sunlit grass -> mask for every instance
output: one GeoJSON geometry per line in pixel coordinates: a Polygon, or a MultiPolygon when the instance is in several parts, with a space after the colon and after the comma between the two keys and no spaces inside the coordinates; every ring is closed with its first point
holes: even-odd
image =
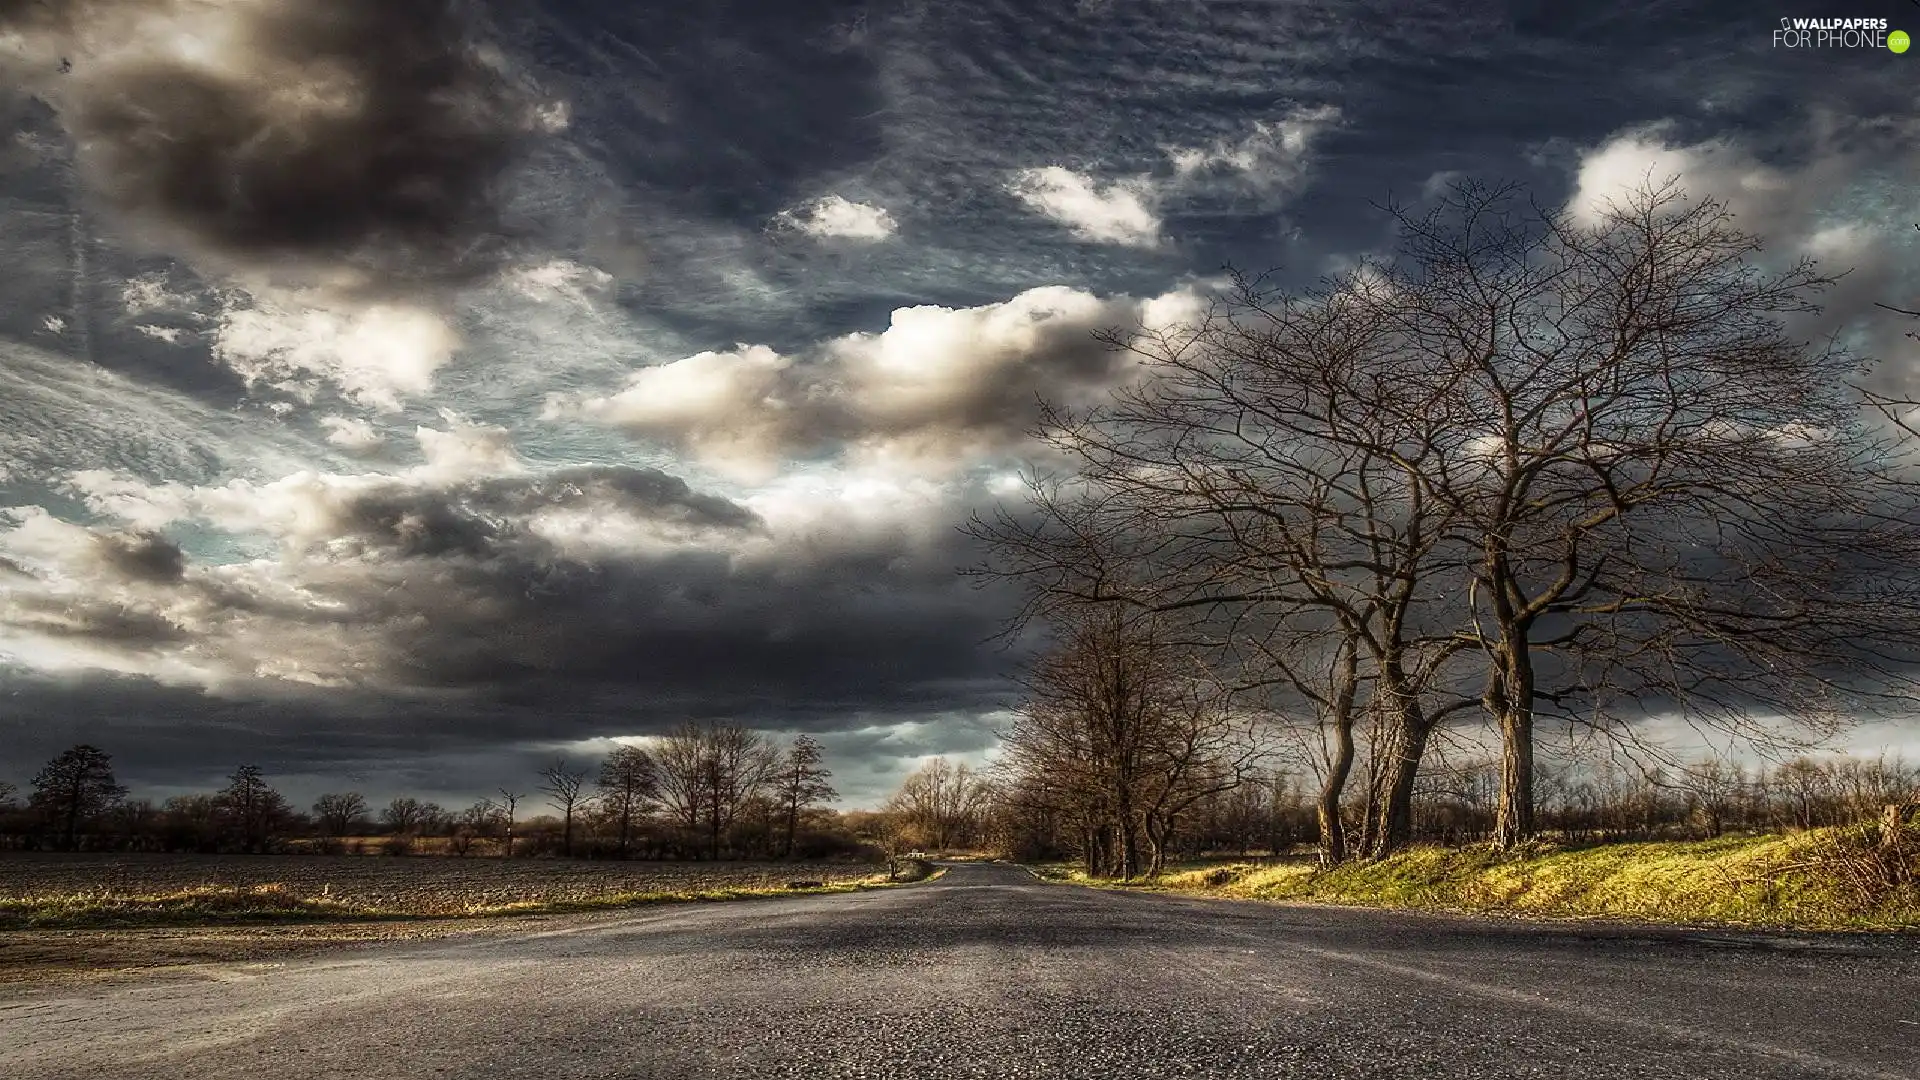
{"type": "Polygon", "coordinates": [[[1323,871],[1309,864],[1229,864],[1179,871],[1136,886],[1256,900],[1327,903],[1564,918],[1596,918],[1736,926],[1823,929],[1920,929],[1920,877],[1908,856],[1901,866],[1875,862],[1872,832],[1854,829],[1795,834],[1569,848],[1542,846],[1504,855],[1485,848],[1418,848],[1375,863],[1354,863],[1323,871]],[[1868,871],[1889,876],[1865,882],[1868,871]]]}

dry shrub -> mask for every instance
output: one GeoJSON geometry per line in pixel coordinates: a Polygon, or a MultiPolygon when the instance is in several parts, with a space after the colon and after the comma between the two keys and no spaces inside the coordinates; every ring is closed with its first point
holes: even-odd
{"type": "Polygon", "coordinates": [[[1826,872],[1865,908],[1880,908],[1903,890],[1920,885],[1920,826],[1906,822],[1904,809],[1892,808],[1880,823],[1831,830],[1820,835],[1814,850],[1815,857],[1826,872]]]}

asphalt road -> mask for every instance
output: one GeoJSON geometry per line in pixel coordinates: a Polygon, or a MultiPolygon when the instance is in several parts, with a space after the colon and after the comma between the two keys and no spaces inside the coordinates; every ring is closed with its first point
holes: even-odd
{"type": "Polygon", "coordinates": [[[0,1075],[12,1079],[407,1078],[584,1078],[1347,1077],[1920,1078],[1920,943],[1910,938],[1795,936],[1533,924],[1193,900],[1038,884],[1016,866],[954,865],[942,880],[893,891],[657,909],[509,936],[407,943],[124,985],[18,991],[0,1001],[0,1075]]]}

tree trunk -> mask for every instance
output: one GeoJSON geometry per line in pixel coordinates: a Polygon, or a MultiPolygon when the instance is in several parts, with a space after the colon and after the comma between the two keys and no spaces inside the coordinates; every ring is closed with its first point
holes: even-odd
{"type": "Polygon", "coordinates": [[[1386,755],[1372,802],[1373,819],[1369,824],[1367,858],[1382,859],[1408,846],[1413,834],[1412,799],[1417,776],[1431,728],[1416,697],[1406,690],[1404,681],[1394,680],[1394,685],[1382,685],[1375,693],[1386,693],[1385,710],[1391,726],[1386,755]]]}
{"type": "Polygon", "coordinates": [[[1358,687],[1356,646],[1349,638],[1342,655],[1332,703],[1332,720],[1335,743],[1319,795],[1316,808],[1320,845],[1320,860],[1323,866],[1338,865],[1346,860],[1348,852],[1342,809],[1344,790],[1350,778],[1356,752],[1354,733],[1354,707],[1358,687]]]}
{"type": "Polygon", "coordinates": [[[1532,838],[1536,832],[1534,790],[1534,674],[1524,629],[1514,632],[1523,636],[1510,638],[1501,651],[1501,669],[1490,679],[1485,701],[1490,714],[1497,719],[1503,742],[1500,797],[1492,843],[1496,850],[1508,850],[1532,838]]]}
{"type": "Polygon", "coordinates": [[[77,828],[81,798],[80,786],[76,783],[74,791],[70,794],[64,827],[64,849],[70,851],[75,850],[77,838],[77,828]]]}
{"type": "Polygon", "coordinates": [[[1331,866],[1344,862],[1348,856],[1344,822],[1342,818],[1342,794],[1353,764],[1354,748],[1351,729],[1349,727],[1339,733],[1340,738],[1328,776],[1322,786],[1316,806],[1320,845],[1320,860],[1323,866],[1331,866]]]}

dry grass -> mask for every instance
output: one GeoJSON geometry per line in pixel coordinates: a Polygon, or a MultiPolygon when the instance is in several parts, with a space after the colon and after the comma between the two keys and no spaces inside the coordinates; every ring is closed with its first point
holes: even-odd
{"type": "Polygon", "coordinates": [[[1324,871],[1310,865],[1230,864],[1180,871],[1141,887],[1245,899],[1326,903],[1562,918],[1600,918],[1703,925],[1854,930],[1920,930],[1919,829],[1907,828],[1904,844],[1881,845],[1878,827],[1857,827],[1786,836],[1729,837],[1711,841],[1626,844],[1564,849],[1544,846],[1505,855],[1485,849],[1418,848],[1377,863],[1351,864],[1324,871]]]}
{"type": "Polygon", "coordinates": [[[813,895],[886,886],[885,875],[866,865],[838,863],[661,863],[337,857],[159,856],[75,856],[0,854],[0,929],[45,929],[488,917],[597,911],[658,903],[740,899],[778,895],[813,895]]]}

